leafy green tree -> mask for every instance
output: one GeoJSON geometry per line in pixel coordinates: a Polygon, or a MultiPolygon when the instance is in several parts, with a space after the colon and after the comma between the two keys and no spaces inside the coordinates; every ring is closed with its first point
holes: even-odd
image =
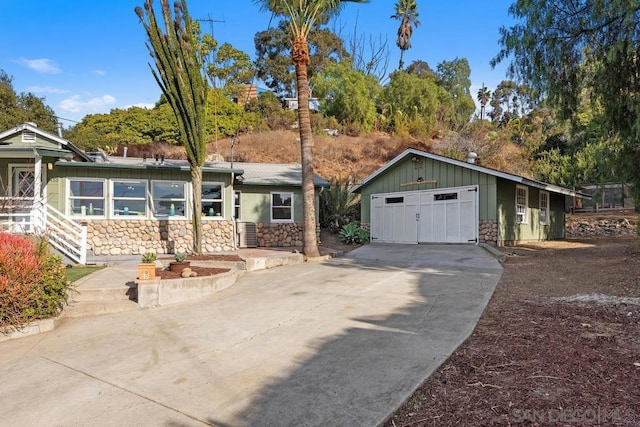
{"type": "Polygon", "coordinates": [[[512,119],[522,117],[534,109],[537,105],[536,97],[532,90],[528,87],[524,85],[520,85],[511,80],[503,80],[496,88],[493,92],[490,103],[492,110],[488,115],[494,122],[507,123],[512,119]]]}
{"type": "Polygon", "coordinates": [[[415,136],[429,137],[436,127],[438,120],[438,113],[442,104],[451,98],[449,94],[432,79],[421,78],[416,75],[409,74],[403,71],[395,71],[390,76],[389,84],[384,88],[381,97],[381,103],[386,106],[389,111],[390,121],[390,130],[397,134],[409,133],[415,136]]]}
{"type": "Polygon", "coordinates": [[[338,232],[343,226],[354,221],[358,221],[360,216],[360,195],[351,193],[350,190],[354,183],[350,177],[343,181],[339,178],[331,179],[331,186],[327,189],[323,189],[320,195],[320,221],[322,226],[328,228],[334,232],[338,232]]]}
{"type": "MultiPolygon", "coordinates": [[[[337,13],[345,1],[335,0],[257,0],[256,3],[260,5],[263,10],[268,10],[277,15],[284,17],[288,25],[290,33],[289,41],[291,45],[291,59],[295,67],[298,107],[298,117],[300,133],[302,170],[303,210],[303,232],[304,254],[312,257],[319,256],[316,233],[314,172],[313,163],[313,141],[310,118],[309,101],[308,67],[311,60],[308,41],[309,35],[315,24],[326,22],[327,17],[337,13]]],[[[353,2],[363,2],[357,0],[353,2]]]]}
{"type": "Polygon", "coordinates": [[[23,93],[17,94],[13,86],[13,78],[0,69],[0,129],[5,130],[26,122],[34,122],[41,128],[50,132],[56,132],[57,126],[57,119],[53,110],[45,104],[45,99],[37,97],[31,93],[23,93]]]}
{"type": "Polygon", "coordinates": [[[501,28],[501,50],[492,61],[494,65],[506,59],[511,58],[509,69],[512,74],[547,96],[551,104],[557,106],[563,117],[571,118],[580,102],[584,88],[589,88],[591,99],[603,107],[604,126],[621,144],[619,161],[616,169],[633,183],[636,202],[640,203],[640,174],[637,166],[640,162],[640,127],[638,117],[640,109],[640,81],[638,71],[640,64],[640,4],[635,0],[604,1],[598,0],[559,0],[552,2],[517,1],[510,6],[509,12],[517,21],[513,26],[501,28]]]}
{"type": "Polygon", "coordinates": [[[438,83],[451,95],[452,111],[450,122],[453,128],[458,129],[468,123],[475,109],[475,104],[471,95],[470,90],[471,83],[470,76],[471,70],[467,59],[463,58],[457,58],[451,61],[444,61],[437,65],[437,69],[438,83]]]}
{"type": "Polygon", "coordinates": [[[431,68],[426,61],[420,60],[416,60],[411,63],[406,69],[407,73],[416,75],[422,78],[429,78],[435,80],[437,79],[437,75],[431,68]]]}
{"type": "MultiPolygon", "coordinates": [[[[296,79],[295,68],[291,61],[290,53],[291,45],[290,41],[293,37],[291,27],[287,21],[281,21],[278,26],[255,34],[254,40],[256,48],[257,77],[265,82],[268,87],[277,93],[292,97],[295,93],[295,83],[296,79]]],[[[308,75],[310,79],[328,65],[337,63],[349,56],[339,36],[327,29],[318,27],[326,23],[326,17],[321,17],[310,30],[307,39],[309,47],[309,58],[308,75]]]]}
{"type": "Polygon", "coordinates": [[[404,66],[403,56],[405,51],[411,48],[411,39],[413,32],[413,27],[416,27],[420,25],[420,21],[418,19],[417,4],[415,0],[398,0],[394,6],[395,14],[390,17],[401,21],[397,33],[398,37],[396,43],[401,52],[399,63],[399,70],[402,70],[404,66]]]}
{"type": "Polygon", "coordinates": [[[478,90],[477,95],[477,99],[481,106],[480,113],[480,120],[484,120],[484,115],[486,106],[489,101],[491,96],[491,92],[488,89],[483,83],[481,88],[478,90]]]}
{"type": "Polygon", "coordinates": [[[199,41],[187,9],[186,1],[175,2],[173,14],[168,0],[161,1],[162,13],[166,32],[164,33],[158,24],[153,7],[153,0],[147,0],[144,5],[144,10],[136,6],[135,11],[146,31],[148,38],[148,49],[155,62],[155,68],[150,65],[151,72],[175,114],[180,135],[185,147],[191,173],[191,179],[193,187],[192,208],[193,236],[193,252],[199,254],[202,250],[201,195],[202,181],[202,171],[206,156],[206,123],[207,83],[202,74],[203,60],[198,49],[199,41]]]}
{"type": "Polygon", "coordinates": [[[343,124],[351,124],[356,125],[366,132],[371,130],[376,118],[376,100],[380,91],[380,87],[377,78],[371,75],[367,76],[363,72],[353,70],[348,60],[339,64],[329,66],[323,71],[312,79],[316,95],[321,99],[320,108],[325,115],[334,117],[343,124]]]}

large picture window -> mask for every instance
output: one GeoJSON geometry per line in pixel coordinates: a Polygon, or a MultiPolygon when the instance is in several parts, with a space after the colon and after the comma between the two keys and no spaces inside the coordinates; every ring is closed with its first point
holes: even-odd
{"type": "Polygon", "coordinates": [[[523,186],[518,185],[516,188],[516,223],[527,223],[528,221],[527,215],[528,211],[528,188],[523,186]]]}
{"type": "Polygon", "coordinates": [[[221,183],[204,182],[202,186],[202,215],[209,217],[216,217],[220,218],[224,215],[223,204],[223,193],[224,185],[221,183]]]}
{"type": "Polygon", "coordinates": [[[153,181],[151,185],[152,187],[152,200],[153,212],[156,217],[179,216],[186,216],[186,183],[182,181],[153,181]]]}
{"type": "Polygon", "coordinates": [[[147,185],[146,181],[113,181],[112,206],[114,216],[138,216],[145,217],[147,214],[147,205],[146,201],[147,189],[147,185]]]}
{"type": "Polygon", "coordinates": [[[275,192],[271,194],[271,222],[293,222],[293,193],[287,192],[275,192]]]}
{"type": "Polygon", "coordinates": [[[68,195],[69,205],[69,214],[74,215],[99,216],[105,216],[105,180],[99,180],[69,179],[69,191],[68,195]]]}
{"type": "Polygon", "coordinates": [[[539,220],[540,224],[547,225],[549,222],[549,193],[545,191],[540,191],[539,198],[539,220]]]}

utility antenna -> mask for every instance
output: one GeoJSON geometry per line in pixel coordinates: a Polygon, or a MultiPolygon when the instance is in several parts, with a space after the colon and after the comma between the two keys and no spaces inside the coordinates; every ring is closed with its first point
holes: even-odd
{"type": "MultiPolygon", "coordinates": [[[[217,95],[214,91],[214,102],[213,106],[214,112],[214,146],[217,154],[218,150],[218,137],[217,114],[217,95]]],[[[206,18],[196,19],[197,22],[204,22],[209,24],[209,32],[212,38],[215,40],[214,33],[214,23],[226,23],[226,20],[215,20],[209,13],[206,18]]],[[[209,73],[205,71],[206,77],[210,80],[215,92],[216,86],[216,82],[215,78],[209,76],[209,73]]],[[[212,58],[210,59],[204,59],[207,63],[207,67],[211,64],[212,58]]]]}

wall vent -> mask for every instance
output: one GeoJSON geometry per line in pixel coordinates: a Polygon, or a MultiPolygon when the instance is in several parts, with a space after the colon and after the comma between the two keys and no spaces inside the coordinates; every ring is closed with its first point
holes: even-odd
{"type": "Polygon", "coordinates": [[[238,246],[241,248],[253,248],[257,247],[257,224],[249,222],[237,222],[238,246]]]}

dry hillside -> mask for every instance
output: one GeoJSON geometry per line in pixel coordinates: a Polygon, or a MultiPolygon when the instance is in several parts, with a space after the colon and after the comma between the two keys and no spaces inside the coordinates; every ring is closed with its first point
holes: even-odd
{"type": "MultiPolygon", "coordinates": [[[[359,137],[350,137],[342,135],[334,137],[314,135],[314,162],[316,173],[327,179],[335,177],[350,177],[363,178],[409,147],[430,151],[432,146],[416,139],[393,137],[382,134],[372,134],[359,137]]],[[[253,134],[240,135],[234,149],[234,160],[242,162],[291,163],[300,163],[299,135],[297,131],[273,131],[253,134]]],[[[165,144],[153,144],[155,145],[130,146],[128,155],[135,157],[146,155],[164,154],[168,158],[185,158],[184,148],[165,144]]],[[[220,154],[227,162],[230,158],[230,139],[222,139],[216,142],[209,142],[207,152],[211,155],[220,154]]]]}

